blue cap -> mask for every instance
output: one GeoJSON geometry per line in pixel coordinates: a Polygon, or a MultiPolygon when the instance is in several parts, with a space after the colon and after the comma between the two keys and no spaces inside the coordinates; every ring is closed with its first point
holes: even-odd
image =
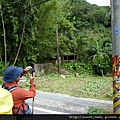
{"type": "Polygon", "coordinates": [[[4,72],[3,80],[6,82],[11,82],[17,79],[21,74],[23,70],[23,68],[21,67],[14,66],[10,66],[7,68],[6,69],[4,72]]]}

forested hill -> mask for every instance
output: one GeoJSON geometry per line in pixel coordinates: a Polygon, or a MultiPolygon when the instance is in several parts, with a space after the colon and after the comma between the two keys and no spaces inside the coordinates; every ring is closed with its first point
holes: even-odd
{"type": "MultiPolygon", "coordinates": [[[[84,0],[27,0],[29,1],[21,0],[1,0],[0,5],[0,10],[1,14],[0,21],[0,62],[1,60],[0,66],[9,65],[13,65],[25,66],[32,63],[33,64],[39,61],[43,62],[47,62],[52,58],[56,58],[56,29],[58,26],[58,32],[59,48],[60,56],[66,55],[74,54],[78,56],[77,66],[81,65],[86,69],[95,71],[98,74],[105,74],[111,70],[111,46],[112,48],[111,41],[111,14],[109,6],[105,7],[94,5],[92,5],[84,0]]],[[[78,67],[74,70],[78,71],[78,67]]]]}

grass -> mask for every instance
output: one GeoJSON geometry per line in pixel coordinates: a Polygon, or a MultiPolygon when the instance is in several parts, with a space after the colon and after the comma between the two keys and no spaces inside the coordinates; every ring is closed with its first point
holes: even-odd
{"type": "Polygon", "coordinates": [[[39,79],[36,79],[37,87],[37,89],[43,91],[59,93],[66,94],[77,97],[94,98],[98,99],[111,100],[112,98],[112,78],[110,77],[97,77],[87,76],[82,77],[80,76],[76,77],[72,76],[66,76],[66,78],[62,78],[62,77],[57,75],[53,77],[48,75],[49,76],[44,77],[44,76],[39,79]]]}
{"type": "MultiPolygon", "coordinates": [[[[37,86],[37,89],[41,91],[47,92],[51,92],[58,93],[66,94],[77,97],[92,98],[106,100],[112,100],[112,96],[113,92],[112,90],[113,82],[112,77],[100,77],[86,76],[82,76],[74,77],[73,75],[67,76],[64,78],[63,78],[59,75],[54,74],[50,74],[48,75],[41,75],[41,76],[36,78],[35,82],[37,86]]],[[[28,83],[27,84],[28,86],[28,83]]]]}

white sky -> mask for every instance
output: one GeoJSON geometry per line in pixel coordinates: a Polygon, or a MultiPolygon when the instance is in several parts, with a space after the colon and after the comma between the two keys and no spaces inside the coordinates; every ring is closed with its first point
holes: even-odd
{"type": "Polygon", "coordinates": [[[110,6],[110,0],[85,0],[88,2],[92,4],[95,4],[99,6],[110,6]]]}

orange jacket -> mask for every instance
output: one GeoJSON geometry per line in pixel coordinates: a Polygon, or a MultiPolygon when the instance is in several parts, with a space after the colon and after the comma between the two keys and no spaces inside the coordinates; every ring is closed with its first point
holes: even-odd
{"type": "MultiPolygon", "coordinates": [[[[19,114],[16,112],[19,112],[15,109],[14,108],[18,108],[22,110],[25,110],[26,108],[25,101],[26,99],[35,97],[36,93],[36,85],[34,84],[34,80],[31,79],[30,81],[31,85],[30,83],[30,89],[28,90],[22,88],[18,88],[12,91],[11,92],[13,98],[14,104],[13,110],[12,108],[13,114],[19,114]]],[[[19,85],[17,82],[16,84],[11,82],[6,82],[5,85],[6,86],[9,88],[13,86],[19,86],[19,85]]]]}

